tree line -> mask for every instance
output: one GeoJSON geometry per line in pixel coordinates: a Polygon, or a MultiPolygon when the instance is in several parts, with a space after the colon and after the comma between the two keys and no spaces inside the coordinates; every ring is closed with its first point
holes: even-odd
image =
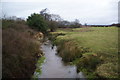
{"type": "Polygon", "coordinates": [[[44,33],[48,32],[49,31],[53,32],[54,31],[58,28],[77,28],[81,27],[81,25],[78,19],[75,19],[75,21],[70,22],[62,19],[59,15],[55,14],[51,14],[49,13],[47,8],[46,8],[42,10],[41,10],[39,14],[38,13],[34,13],[30,15],[27,19],[27,24],[32,28],[40,31],[44,33]]]}

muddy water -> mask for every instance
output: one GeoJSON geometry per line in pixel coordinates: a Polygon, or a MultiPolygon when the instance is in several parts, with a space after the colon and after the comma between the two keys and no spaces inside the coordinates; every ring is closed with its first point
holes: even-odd
{"type": "Polygon", "coordinates": [[[77,74],[76,70],[76,66],[68,66],[70,65],[65,66],[62,61],[61,57],[60,57],[56,55],[57,52],[56,51],[57,47],[56,46],[52,46],[50,42],[48,41],[46,42],[41,46],[42,48],[43,53],[44,53],[46,58],[45,61],[42,65],[42,74],[37,77],[40,78],[84,78],[83,74],[82,73],[81,71],[79,74],[77,74]]]}

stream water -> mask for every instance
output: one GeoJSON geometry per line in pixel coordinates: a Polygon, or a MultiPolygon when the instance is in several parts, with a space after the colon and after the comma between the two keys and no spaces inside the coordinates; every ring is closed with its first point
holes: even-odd
{"type": "Polygon", "coordinates": [[[64,65],[63,61],[62,63],[62,58],[55,54],[58,53],[56,51],[57,47],[55,46],[51,46],[53,45],[49,42],[51,41],[49,41],[45,42],[42,46],[41,45],[43,53],[45,54],[45,58],[46,58],[44,63],[42,65],[42,74],[37,77],[40,78],[84,78],[83,74],[81,73],[83,72],[77,73],[76,70],[76,66],[66,65],[68,66],[64,65]]]}

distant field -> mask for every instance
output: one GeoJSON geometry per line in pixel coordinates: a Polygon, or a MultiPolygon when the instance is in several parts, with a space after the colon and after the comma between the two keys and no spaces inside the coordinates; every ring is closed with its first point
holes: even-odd
{"type": "Polygon", "coordinates": [[[82,28],[68,29],[70,30],[66,29],[56,30],[58,31],[54,33],[62,33],[66,35],[62,36],[58,36],[57,39],[60,40],[64,39],[67,40],[67,39],[70,40],[70,39],[76,42],[77,42],[77,44],[84,47],[88,47],[90,48],[95,52],[101,52],[108,53],[112,53],[116,54],[118,51],[118,28],[116,27],[96,27],[98,28],[94,27],[90,27],[92,28],[82,28]]]}
{"type": "Polygon", "coordinates": [[[87,78],[91,77],[94,78],[99,76],[109,78],[117,77],[118,75],[118,40],[118,27],[88,27],[86,28],[82,28],[64,29],[59,29],[55,32],[52,32],[52,35],[57,35],[54,41],[58,46],[58,51],[59,55],[63,58],[63,61],[69,62],[76,65],[78,69],[78,71],[81,71],[85,73],[87,78]]]}

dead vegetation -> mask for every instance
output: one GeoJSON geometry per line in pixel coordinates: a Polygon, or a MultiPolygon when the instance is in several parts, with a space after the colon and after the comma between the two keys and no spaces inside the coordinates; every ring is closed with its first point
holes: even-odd
{"type": "Polygon", "coordinates": [[[3,68],[2,69],[3,73],[2,71],[2,77],[5,78],[31,78],[36,67],[35,66],[36,62],[38,57],[42,57],[41,56],[37,56],[41,54],[42,56],[42,50],[41,52],[39,48],[40,44],[40,42],[36,41],[37,40],[33,38],[33,36],[36,32],[32,30],[26,25],[25,26],[25,22],[23,23],[24,22],[19,22],[19,23],[15,21],[9,20],[3,20],[3,30],[2,37],[3,35],[2,40],[2,59],[3,57],[2,62],[3,63],[2,66],[3,68]]]}

